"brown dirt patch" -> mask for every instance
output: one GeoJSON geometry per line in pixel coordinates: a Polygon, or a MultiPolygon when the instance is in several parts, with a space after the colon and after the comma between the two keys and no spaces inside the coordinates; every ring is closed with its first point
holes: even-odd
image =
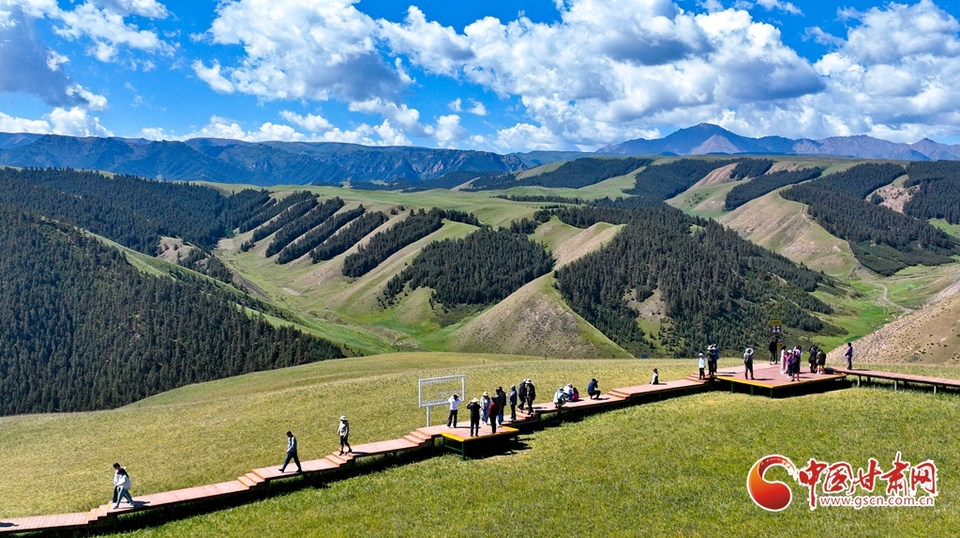
{"type": "Polygon", "coordinates": [[[730,174],[737,165],[737,163],[733,163],[716,169],[709,173],[690,188],[693,189],[717,184],[728,183],[734,181],[730,178],[730,174]]]}
{"type": "Polygon", "coordinates": [[[880,196],[883,200],[880,204],[898,212],[903,213],[904,204],[910,200],[919,187],[904,188],[891,185],[887,185],[877,190],[876,194],[880,196]]]}

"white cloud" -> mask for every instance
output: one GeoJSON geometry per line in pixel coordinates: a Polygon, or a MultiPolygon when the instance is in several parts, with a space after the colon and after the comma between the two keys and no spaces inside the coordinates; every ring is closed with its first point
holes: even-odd
{"type": "Polygon", "coordinates": [[[797,6],[790,2],[786,2],[779,0],[756,0],[755,2],[747,0],[738,0],[733,6],[739,9],[750,9],[757,5],[764,8],[768,11],[781,11],[795,15],[803,15],[802,11],[797,6]]]}
{"type": "Polygon", "coordinates": [[[469,134],[468,131],[459,124],[460,117],[454,114],[438,117],[437,126],[426,127],[426,134],[433,137],[436,141],[438,146],[443,147],[456,147],[458,143],[467,138],[469,134]]]}
{"type": "Polygon", "coordinates": [[[50,133],[50,125],[48,121],[44,120],[34,120],[23,118],[13,117],[0,111],[0,132],[15,133],[32,133],[45,134],[50,133]]]}
{"type": "Polygon", "coordinates": [[[487,116],[487,111],[485,105],[481,102],[470,99],[471,107],[468,111],[470,113],[479,116],[487,116]]]}
{"type": "Polygon", "coordinates": [[[826,118],[818,134],[863,133],[898,141],[911,142],[935,132],[955,136],[960,132],[960,116],[956,104],[960,99],[960,90],[955,83],[960,77],[960,22],[928,0],[912,5],[891,4],[863,12],[847,10],[842,13],[852,23],[845,38],[832,38],[837,50],[823,56],[814,66],[828,81],[824,94],[797,104],[818,112],[826,118]]]}
{"type": "Polygon", "coordinates": [[[377,98],[395,102],[397,94],[409,78],[382,60],[376,46],[376,23],[353,6],[354,0],[333,0],[321,2],[309,0],[239,0],[219,4],[217,15],[206,35],[214,44],[242,46],[245,55],[236,66],[223,67],[222,74],[237,91],[269,100],[280,99],[326,100],[335,98],[348,102],[360,102],[377,98]]]}
{"type": "MultiPolygon", "coordinates": [[[[699,121],[719,115],[725,110],[756,102],[789,100],[821,91],[825,84],[812,65],[783,43],[777,28],[753,20],[748,11],[729,9],[696,15],[682,10],[669,0],[570,0],[559,3],[561,23],[539,24],[522,17],[507,24],[489,17],[465,26],[462,35],[450,28],[427,22],[420,11],[411,7],[403,24],[379,20],[392,51],[407,54],[412,63],[429,72],[462,78],[491,90],[503,97],[518,96],[530,119],[553,135],[555,147],[591,148],[644,131],[670,117],[692,117],[699,121]]],[[[542,147],[547,139],[539,130],[534,134],[523,124],[501,131],[500,141],[521,132],[538,135],[529,145],[542,147]]],[[[470,111],[480,114],[486,110],[478,107],[470,111]]]]}
{"type": "Polygon", "coordinates": [[[453,111],[456,112],[462,112],[462,101],[459,97],[453,101],[449,103],[448,104],[448,108],[453,111]]]}
{"type": "Polygon", "coordinates": [[[211,67],[206,67],[201,61],[197,60],[192,63],[191,67],[200,79],[207,83],[214,91],[227,94],[234,92],[234,85],[221,74],[221,67],[219,63],[215,61],[211,67]]]}
{"type": "Polygon", "coordinates": [[[290,111],[285,110],[280,112],[281,117],[299,127],[313,133],[324,132],[332,129],[333,125],[326,119],[319,115],[309,114],[305,116],[294,113],[290,111]]]}
{"type": "MultiPolygon", "coordinates": [[[[111,10],[107,7],[101,8],[87,1],[71,11],[60,11],[55,16],[63,22],[63,26],[57,28],[56,33],[71,40],[86,37],[93,41],[93,46],[88,50],[100,60],[106,62],[114,60],[121,46],[152,52],[167,52],[171,47],[161,40],[155,32],[139,29],[134,25],[126,23],[123,13],[111,10]]],[[[126,5],[132,2],[119,2],[126,5]]]]}

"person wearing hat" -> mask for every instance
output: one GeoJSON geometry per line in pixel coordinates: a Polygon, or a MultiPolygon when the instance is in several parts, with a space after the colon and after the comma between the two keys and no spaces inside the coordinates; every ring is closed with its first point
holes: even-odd
{"type": "Polygon", "coordinates": [[[490,405],[492,401],[487,391],[484,391],[481,397],[479,402],[481,407],[481,414],[482,412],[481,420],[484,425],[488,424],[489,415],[489,411],[490,405]]]}
{"type": "Polygon", "coordinates": [[[448,400],[450,407],[447,424],[448,429],[449,427],[456,428],[458,420],[458,408],[459,404],[462,400],[458,394],[453,394],[448,400]]]}
{"type": "Polygon", "coordinates": [[[481,406],[477,398],[473,398],[467,405],[467,408],[470,412],[470,436],[475,436],[479,434],[480,424],[480,410],[481,406]]]}
{"type": "Polygon", "coordinates": [[[699,380],[705,380],[705,374],[706,360],[702,352],[698,354],[699,363],[698,361],[699,373],[699,380]]]}
{"type": "Polygon", "coordinates": [[[349,432],[349,424],[346,416],[341,416],[338,428],[338,432],[340,443],[340,450],[339,455],[343,455],[345,445],[348,450],[347,453],[352,453],[352,448],[349,444],[348,440],[349,432]]]}
{"type": "Polygon", "coordinates": [[[535,410],[534,411],[533,403],[536,397],[536,391],[535,386],[530,379],[526,379],[526,397],[525,402],[526,406],[528,415],[533,415],[535,410]]]}

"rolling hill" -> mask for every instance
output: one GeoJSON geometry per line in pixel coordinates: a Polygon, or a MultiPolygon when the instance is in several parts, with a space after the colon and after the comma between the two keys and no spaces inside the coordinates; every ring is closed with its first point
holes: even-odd
{"type": "MultiPolygon", "coordinates": [[[[7,195],[8,205],[32,199],[29,212],[87,227],[83,215],[109,206],[114,224],[97,230],[104,239],[123,243],[134,223],[159,222],[164,230],[138,236],[137,249],[182,261],[194,257],[170,254],[178,248],[206,256],[200,266],[221,266],[219,278],[263,313],[265,320],[334,342],[347,354],[369,354],[403,350],[513,353],[557,357],[691,356],[709,340],[728,350],[764,341],[768,318],[783,318],[791,342],[832,346],[866,334],[950,286],[951,268],[956,267],[956,239],[937,231],[943,242],[937,267],[911,266],[887,276],[863,270],[859,252],[846,238],[824,227],[806,204],[782,198],[789,185],[751,199],[732,212],[723,203],[732,190],[762,176],[814,167],[823,171],[818,183],[849,192],[863,162],[845,159],[773,157],[766,163],[745,158],[669,158],[639,162],[640,169],[609,178],[610,165],[576,167],[584,177],[557,176],[557,164],[524,171],[521,178],[544,178],[494,191],[434,190],[413,193],[321,187],[279,187],[267,192],[218,185],[218,197],[239,202],[213,230],[216,247],[209,250],[210,235],[196,234],[182,225],[196,221],[197,204],[177,203],[180,190],[169,191],[166,204],[136,204],[136,200],[110,195],[118,180],[87,173],[82,193],[72,182],[21,179],[21,184],[41,185],[49,195],[28,197],[7,195]],[[508,283],[495,264],[471,262],[486,246],[458,254],[458,267],[484,270],[471,276],[455,268],[437,269],[449,253],[425,262],[438,244],[470,241],[499,228],[525,240],[501,243],[497,261],[515,267],[532,243],[556,260],[547,273],[537,272],[508,283]],[[339,218],[336,225],[320,236],[323,244],[338,244],[330,260],[302,254],[280,261],[283,249],[339,218]],[[384,215],[370,229],[353,228],[353,222],[372,214],[384,215]],[[485,297],[482,281],[503,291],[494,299],[462,299],[456,297],[485,297]],[[426,277],[390,284],[414,268],[426,277]],[[40,202],[83,199],[83,207],[40,202]],[[717,219],[742,237],[729,233],[700,215],[717,219]],[[548,178],[562,178],[562,186],[550,187],[548,178]],[[350,269],[366,258],[362,272],[350,269]],[[669,209],[666,201],[694,217],[669,209]]],[[[851,215],[862,210],[894,214],[921,229],[928,223],[863,199],[879,185],[910,182],[912,167],[899,165],[904,177],[870,180],[842,208],[851,215]]],[[[952,170],[933,167],[912,174],[924,185],[949,184],[952,170]]],[[[180,184],[144,181],[144,189],[184,189],[180,184]]],[[[122,180],[137,186],[135,177],[122,180]]]]}

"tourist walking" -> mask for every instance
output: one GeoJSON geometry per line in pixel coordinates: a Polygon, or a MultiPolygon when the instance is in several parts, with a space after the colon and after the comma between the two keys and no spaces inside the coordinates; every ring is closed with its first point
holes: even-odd
{"type": "Polygon", "coordinates": [[[844,354],[846,361],[846,368],[851,371],[852,368],[852,360],[854,351],[853,350],[852,343],[848,342],[847,345],[848,346],[844,354]]]}
{"type": "Polygon", "coordinates": [[[516,412],[518,400],[518,393],[515,385],[510,385],[510,392],[508,395],[511,417],[511,423],[517,420],[516,416],[516,412]]]}
{"type": "Polygon", "coordinates": [[[480,404],[478,398],[474,398],[466,405],[470,413],[470,436],[475,436],[479,434],[481,412],[480,411],[480,404]]]}
{"type": "Polygon", "coordinates": [[[703,353],[699,353],[698,356],[699,380],[705,380],[705,374],[706,360],[703,353]]]}
{"type": "MultiPolygon", "coordinates": [[[[587,385],[587,391],[589,399],[599,399],[601,392],[598,386],[598,381],[593,377],[587,385]]],[[[702,375],[702,369],[701,372],[702,375]]]]}
{"type": "Polygon", "coordinates": [[[822,374],[825,373],[825,366],[827,355],[825,351],[821,348],[822,349],[818,349],[817,358],[817,365],[818,373],[822,374]]]}
{"type": "Polygon", "coordinates": [[[346,416],[341,416],[337,432],[339,436],[340,448],[340,455],[344,455],[344,447],[347,447],[347,453],[352,453],[352,448],[348,441],[350,430],[349,423],[346,416]]]}
{"type": "Polygon", "coordinates": [[[769,359],[769,364],[774,364],[777,362],[778,356],[777,354],[778,342],[776,338],[771,339],[768,345],[769,359]]]}
{"type": "Polygon", "coordinates": [[[447,428],[456,428],[458,420],[458,407],[461,399],[457,394],[453,394],[448,400],[450,406],[447,424],[447,428]]]}
{"type": "Polygon", "coordinates": [[[118,463],[114,463],[113,468],[115,469],[114,482],[114,509],[118,508],[121,501],[125,498],[130,505],[135,504],[129,492],[132,484],[131,479],[126,469],[118,463]]]}
{"type": "Polygon", "coordinates": [[[287,448],[285,459],[279,471],[284,473],[286,467],[292,459],[297,467],[297,472],[302,472],[301,465],[298,455],[298,446],[297,439],[291,431],[287,431],[286,435],[288,439],[287,448]]]}
{"type": "Polygon", "coordinates": [[[815,344],[809,350],[809,355],[808,360],[810,371],[810,373],[816,373],[817,369],[817,353],[819,349],[815,344]]]}
{"type": "Polygon", "coordinates": [[[715,376],[718,370],[719,350],[717,344],[710,344],[708,347],[708,358],[709,374],[711,378],[715,376]]]}
{"type": "Polygon", "coordinates": [[[491,427],[491,433],[495,435],[498,422],[498,416],[500,409],[497,399],[492,399],[490,404],[489,411],[489,423],[491,427]]]}
{"type": "Polygon", "coordinates": [[[792,350],[788,350],[787,346],[784,346],[781,351],[780,358],[780,373],[784,375],[790,376],[791,375],[789,367],[790,360],[789,360],[792,355],[792,350]]]}
{"type": "Polygon", "coordinates": [[[744,374],[745,376],[745,380],[748,379],[754,380],[753,360],[754,352],[752,348],[749,347],[744,350],[743,359],[745,370],[744,374]]]}

